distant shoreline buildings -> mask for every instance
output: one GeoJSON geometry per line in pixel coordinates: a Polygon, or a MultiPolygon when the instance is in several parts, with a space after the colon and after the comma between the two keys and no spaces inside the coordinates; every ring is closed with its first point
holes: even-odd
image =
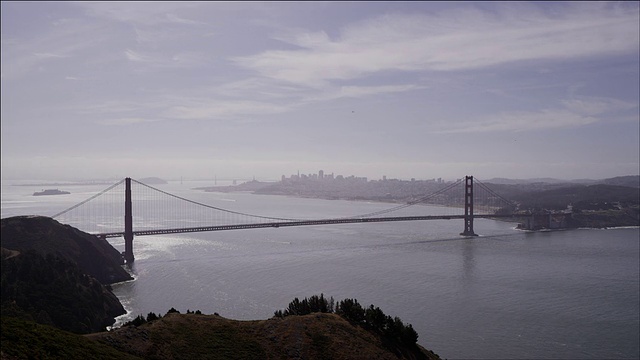
{"type": "MultiPolygon", "coordinates": [[[[358,177],[351,175],[346,177],[342,175],[333,175],[335,173],[325,174],[324,170],[319,170],[318,173],[312,174],[300,174],[300,173],[289,175],[291,176],[287,178],[284,174],[281,177],[281,183],[291,183],[301,181],[340,181],[359,182],[366,183],[369,181],[367,177],[358,177]]],[[[434,178],[429,180],[420,180],[427,182],[438,183],[440,184],[446,182],[439,178],[434,178]]],[[[370,180],[373,181],[405,181],[407,180],[391,179],[387,179],[387,175],[383,175],[381,180],[370,180]]],[[[417,180],[412,177],[410,181],[414,182],[417,180]]]]}

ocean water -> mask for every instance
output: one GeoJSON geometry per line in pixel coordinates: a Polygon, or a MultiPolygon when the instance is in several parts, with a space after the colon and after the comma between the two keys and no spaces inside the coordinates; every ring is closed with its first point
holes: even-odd
{"type": "MultiPolygon", "coordinates": [[[[449,359],[605,359],[640,358],[640,253],[639,228],[597,230],[587,229],[547,232],[526,232],[515,230],[515,224],[489,220],[475,220],[476,239],[458,236],[464,226],[461,219],[388,223],[351,224],[259,229],[138,237],[134,239],[135,262],[131,270],[136,280],[114,285],[113,290],[130,313],[118,319],[120,323],[150,312],[165,314],[172,306],[182,312],[198,310],[240,320],[267,319],[277,310],[285,308],[294,297],[300,298],[322,293],[336,299],[355,298],[365,306],[372,304],[412,325],[419,334],[418,343],[449,359]]],[[[210,184],[178,183],[157,186],[163,190],[218,207],[262,215],[304,218],[323,218],[362,214],[394,206],[387,204],[254,195],[243,193],[205,193],[191,188],[210,184]]],[[[103,185],[70,187],[71,195],[33,198],[31,194],[41,188],[20,187],[2,183],[2,217],[24,214],[53,214],[107,187],[103,185]]],[[[420,212],[439,213],[447,209],[423,207],[420,212]]],[[[122,251],[124,240],[109,239],[113,246],[122,251]]]]}

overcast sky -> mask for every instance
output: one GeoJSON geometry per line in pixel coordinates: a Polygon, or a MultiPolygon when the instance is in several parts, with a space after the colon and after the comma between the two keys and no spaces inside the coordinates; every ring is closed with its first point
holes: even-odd
{"type": "Polygon", "coordinates": [[[623,3],[329,2],[1,2],[1,150],[3,179],[54,179],[157,176],[167,178],[255,177],[262,181],[296,173],[330,173],[378,178],[458,178],[468,174],[478,177],[593,179],[639,174],[639,155],[639,2],[623,3]]]}

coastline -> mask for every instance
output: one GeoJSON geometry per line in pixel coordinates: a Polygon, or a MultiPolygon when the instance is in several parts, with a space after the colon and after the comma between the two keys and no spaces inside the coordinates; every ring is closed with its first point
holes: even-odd
{"type": "MultiPolygon", "coordinates": [[[[249,190],[230,190],[229,187],[225,187],[225,191],[207,190],[210,188],[202,187],[193,189],[207,192],[230,193],[238,193],[262,195],[281,196],[292,198],[309,199],[332,200],[337,200],[359,202],[365,202],[383,204],[403,204],[407,202],[397,199],[388,199],[376,198],[378,199],[355,197],[325,197],[318,195],[300,195],[281,193],[258,192],[249,190]]],[[[535,230],[521,229],[518,230],[531,231],[566,230],[577,229],[602,229],[625,228],[640,228],[640,221],[635,225],[620,225],[620,219],[629,215],[621,214],[613,218],[614,221],[599,219],[606,224],[595,226],[585,226],[585,220],[594,220],[589,218],[596,218],[600,214],[596,212],[592,213],[581,212],[580,216],[586,218],[582,220],[571,217],[572,225],[554,229],[544,228],[535,230]]],[[[439,204],[418,203],[415,205],[421,205],[437,207],[450,207],[463,209],[465,206],[447,206],[439,204]]],[[[519,216],[515,216],[514,219],[500,218],[493,218],[493,220],[521,224],[516,218],[519,216]]],[[[522,214],[521,218],[532,216],[529,214],[522,214]]]]}

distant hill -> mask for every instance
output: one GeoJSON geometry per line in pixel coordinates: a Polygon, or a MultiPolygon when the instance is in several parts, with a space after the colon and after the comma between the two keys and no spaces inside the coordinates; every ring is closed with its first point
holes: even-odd
{"type": "Polygon", "coordinates": [[[570,181],[563,180],[552,178],[544,178],[522,179],[495,178],[481,181],[484,183],[498,184],[505,185],[517,185],[537,183],[558,184],[569,183],[570,181]]]}
{"type": "Polygon", "coordinates": [[[640,176],[636,175],[631,176],[623,176],[605,179],[597,182],[608,185],[624,186],[629,187],[640,188],[640,176]]]}
{"type": "Polygon", "coordinates": [[[486,180],[482,180],[481,182],[502,185],[515,185],[538,184],[566,184],[564,185],[575,184],[589,185],[600,184],[613,185],[631,187],[640,187],[640,176],[636,175],[632,175],[628,176],[622,176],[597,180],[591,179],[580,179],[564,180],[552,178],[513,179],[503,178],[494,178],[486,180]]]}
{"type": "Polygon", "coordinates": [[[145,184],[149,185],[168,184],[168,182],[167,181],[157,177],[145,177],[147,178],[137,179],[137,180],[145,184]]]}
{"type": "Polygon", "coordinates": [[[640,201],[640,189],[623,186],[619,186],[600,184],[594,185],[572,185],[560,188],[514,194],[511,198],[512,199],[520,202],[524,208],[533,208],[540,207],[548,209],[564,209],[569,205],[573,205],[575,209],[587,209],[591,206],[596,205],[612,208],[614,203],[619,203],[626,207],[633,206],[637,207],[640,201]]]}
{"type": "Polygon", "coordinates": [[[207,192],[251,192],[260,190],[273,185],[275,183],[267,182],[262,182],[254,180],[245,182],[238,185],[224,186],[215,186],[194,188],[197,190],[203,190],[207,192]]]}

